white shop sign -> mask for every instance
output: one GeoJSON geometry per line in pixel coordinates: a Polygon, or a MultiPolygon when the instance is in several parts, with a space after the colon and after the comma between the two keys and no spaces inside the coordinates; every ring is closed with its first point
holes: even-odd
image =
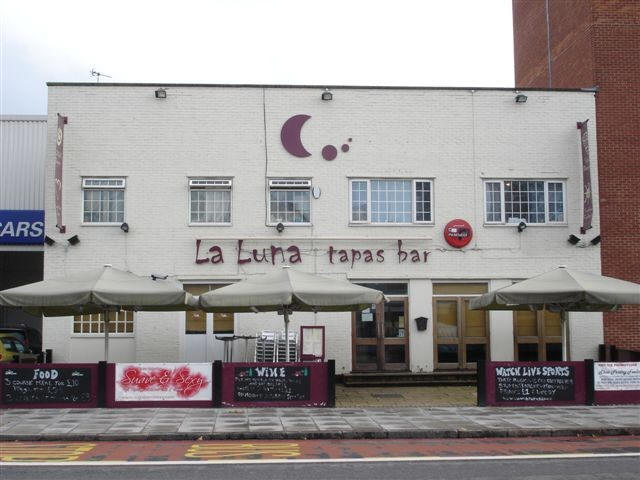
{"type": "Polygon", "coordinates": [[[629,391],[640,390],[640,362],[626,362],[622,363],[602,362],[596,362],[594,365],[594,385],[596,391],[629,391]]]}
{"type": "Polygon", "coordinates": [[[213,380],[212,363],[119,363],[115,367],[115,401],[212,401],[212,390],[213,380]]]}

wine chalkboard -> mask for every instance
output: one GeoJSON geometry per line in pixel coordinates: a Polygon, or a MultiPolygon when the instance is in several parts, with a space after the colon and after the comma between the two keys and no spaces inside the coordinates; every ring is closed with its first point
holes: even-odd
{"type": "Polygon", "coordinates": [[[238,402],[279,402],[309,400],[310,396],[310,383],[311,369],[307,367],[285,367],[254,366],[250,367],[236,367],[234,373],[234,400],[238,402]]]}
{"type": "Polygon", "coordinates": [[[511,367],[495,367],[496,402],[556,401],[575,401],[575,374],[573,366],[513,366],[511,367]]]}
{"type": "Polygon", "coordinates": [[[2,403],[8,404],[87,403],[92,402],[92,392],[91,369],[87,368],[61,367],[49,368],[45,367],[29,368],[10,368],[2,369],[2,403]]]}

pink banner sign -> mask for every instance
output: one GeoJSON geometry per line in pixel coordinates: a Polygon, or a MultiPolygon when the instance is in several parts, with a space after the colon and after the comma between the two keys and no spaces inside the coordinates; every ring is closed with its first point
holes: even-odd
{"type": "Polygon", "coordinates": [[[580,230],[583,235],[586,231],[592,228],[593,204],[592,190],[590,168],[590,155],[588,137],[588,127],[587,125],[588,119],[583,122],[578,122],[576,127],[580,130],[580,134],[582,153],[583,189],[583,225],[580,230]]]}
{"type": "Polygon", "coordinates": [[[115,365],[115,402],[166,401],[211,401],[213,380],[212,364],[208,363],[143,363],[139,364],[119,363],[115,365]]]}
{"type": "Polygon", "coordinates": [[[63,157],[64,135],[64,126],[67,122],[67,118],[57,113],[58,121],[56,135],[56,151],[55,174],[55,198],[56,220],[56,228],[58,228],[61,233],[65,233],[66,229],[62,222],[62,193],[63,171],[63,157]]]}

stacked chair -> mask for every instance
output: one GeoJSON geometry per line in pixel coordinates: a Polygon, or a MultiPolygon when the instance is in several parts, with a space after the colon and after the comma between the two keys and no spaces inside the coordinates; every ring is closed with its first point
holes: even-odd
{"type": "Polygon", "coordinates": [[[277,338],[277,362],[294,362],[298,361],[297,337],[298,337],[297,333],[290,331],[288,340],[289,344],[289,359],[287,359],[286,354],[287,349],[286,344],[287,340],[284,332],[279,332],[277,338]]]}
{"type": "MultiPolygon", "coordinates": [[[[254,359],[255,362],[287,362],[286,353],[286,340],[284,332],[262,331],[256,339],[254,359]]],[[[298,336],[296,332],[289,332],[289,362],[294,362],[298,361],[298,336]]]]}

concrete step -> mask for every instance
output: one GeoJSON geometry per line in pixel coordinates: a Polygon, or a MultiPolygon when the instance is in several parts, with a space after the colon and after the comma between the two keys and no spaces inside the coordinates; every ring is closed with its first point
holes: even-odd
{"type": "Polygon", "coordinates": [[[441,371],[425,373],[400,372],[362,373],[352,373],[343,375],[341,379],[343,384],[348,387],[374,387],[424,385],[443,386],[460,386],[477,385],[477,379],[475,369],[474,371],[441,371]]]}

